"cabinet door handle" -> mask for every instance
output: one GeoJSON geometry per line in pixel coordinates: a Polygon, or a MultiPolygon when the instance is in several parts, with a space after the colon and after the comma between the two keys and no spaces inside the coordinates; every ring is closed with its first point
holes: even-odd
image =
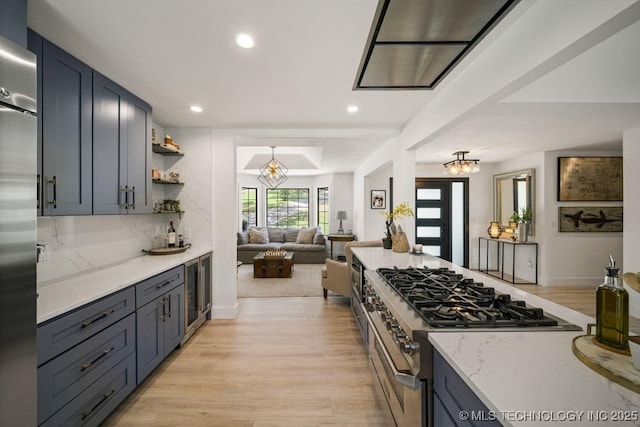
{"type": "Polygon", "coordinates": [[[83,329],[89,326],[95,322],[100,320],[115,312],[115,309],[111,309],[111,310],[103,312],[100,316],[94,319],[87,321],[86,321],[81,324],[81,328],[83,329]]]}
{"type": "Polygon", "coordinates": [[[165,307],[165,298],[163,297],[160,302],[160,304],[162,307],[162,313],[159,319],[164,321],[166,316],[165,307]]]}
{"type": "Polygon", "coordinates": [[[125,201],[124,206],[123,206],[125,210],[128,210],[129,205],[128,202],[128,188],[126,185],[123,190],[124,192],[125,201]]]}
{"type": "Polygon", "coordinates": [[[133,186],[131,192],[132,190],[132,209],[136,210],[135,209],[135,186],[133,186]]]}
{"type": "Polygon", "coordinates": [[[37,174],[37,209],[40,209],[40,202],[41,196],[40,192],[41,182],[41,178],[40,174],[37,174]]]}
{"type": "Polygon", "coordinates": [[[52,184],[53,194],[53,200],[49,200],[48,203],[49,205],[53,205],[53,209],[57,208],[57,181],[56,176],[53,176],[52,180],[47,181],[52,184]]]}
{"type": "Polygon", "coordinates": [[[111,348],[103,350],[98,357],[91,361],[82,365],[80,370],[83,371],[87,369],[102,358],[104,357],[112,351],[114,350],[114,347],[111,347],[111,348]]]}
{"type": "Polygon", "coordinates": [[[171,316],[171,296],[169,293],[167,296],[168,305],[168,309],[167,316],[169,319],[171,316]]]}
{"type": "Polygon", "coordinates": [[[112,395],[115,393],[115,389],[103,395],[102,399],[93,407],[88,411],[83,413],[81,420],[84,420],[92,413],[101,405],[112,395]]]}

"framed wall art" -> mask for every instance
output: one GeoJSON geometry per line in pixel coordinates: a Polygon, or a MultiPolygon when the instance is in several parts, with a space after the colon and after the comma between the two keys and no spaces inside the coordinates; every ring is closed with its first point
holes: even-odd
{"type": "Polygon", "coordinates": [[[371,209],[385,209],[386,207],[386,190],[371,190],[371,209]]]}
{"type": "Polygon", "coordinates": [[[623,201],[623,166],[622,157],[558,157],[558,201],[623,201]]]}
{"type": "Polygon", "coordinates": [[[566,207],[559,207],[559,232],[623,232],[623,207],[619,206],[615,207],[594,207],[578,206],[566,207]]]}

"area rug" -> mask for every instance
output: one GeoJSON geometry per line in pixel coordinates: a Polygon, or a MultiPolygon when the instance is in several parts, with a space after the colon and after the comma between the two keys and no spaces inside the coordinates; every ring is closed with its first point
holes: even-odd
{"type": "Polygon", "coordinates": [[[325,264],[295,264],[293,270],[292,278],[253,278],[253,264],[243,264],[238,269],[237,294],[239,298],[256,297],[313,297],[322,296],[321,277],[321,270],[325,264]]]}

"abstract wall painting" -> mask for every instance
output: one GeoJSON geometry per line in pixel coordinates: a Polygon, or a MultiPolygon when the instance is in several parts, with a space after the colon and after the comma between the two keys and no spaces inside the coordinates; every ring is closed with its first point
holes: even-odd
{"type": "Polygon", "coordinates": [[[573,207],[559,207],[559,232],[623,232],[623,207],[619,206],[615,207],[608,206],[596,207],[577,206],[573,207]]]}

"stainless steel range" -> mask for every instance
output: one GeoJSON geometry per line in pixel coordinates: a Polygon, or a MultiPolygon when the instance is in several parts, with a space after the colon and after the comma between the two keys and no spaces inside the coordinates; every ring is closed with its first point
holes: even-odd
{"type": "Polygon", "coordinates": [[[397,426],[432,426],[433,388],[433,349],[428,340],[428,333],[433,332],[457,331],[464,329],[476,331],[498,330],[581,330],[577,326],[550,315],[539,308],[527,306],[523,301],[514,300],[507,294],[500,294],[493,289],[446,268],[409,268],[404,269],[386,268],[366,271],[363,286],[362,308],[368,323],[368,339],[369,353],[374,373],[379,383],[378,391],[382,392],[397,426]]]}

